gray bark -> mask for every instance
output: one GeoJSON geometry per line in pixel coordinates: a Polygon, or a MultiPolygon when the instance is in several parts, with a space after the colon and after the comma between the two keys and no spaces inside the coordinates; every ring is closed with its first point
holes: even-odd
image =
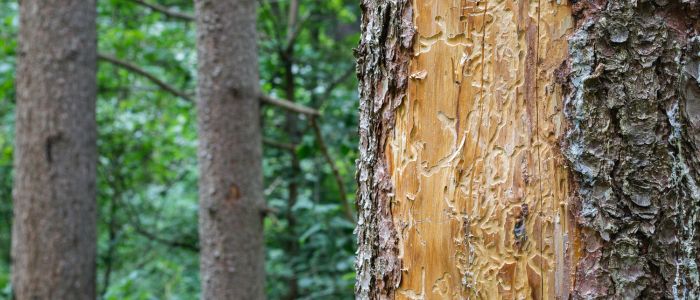
{"type": "Polygon", "coordinates": [[[12,279],[16,299],[95,299],[96,215],[96,164],[97,160],[95,111],[96,91],[96,1],[60,0],[49,1],[25,0],[20,2],[20,19],[17,80],[16,131],[14,198],[14,215],[12,247],[13,270],[12,279]]]}
{"type": "Polygon", "coordinates": [[[698,153],[698,105],[700,101],[700,81],[698,76],[700,60],[699,11],[700,2],[692,0],[650,1],[597,1],[579,1],[574,7],[577,27],[570,40],[570,58],[567,71],[570,93],[565,102],[567,118],[571,124],[563,149],[575,176],[577,191],[577,218],[583,233],[584,250],[577,268],[574,297],[579,299],[696,299],[700,296],[697,260],[700,237],[698,227],[700,160],[698,153]]]}
{"type": "Polygon", "coordinates": [[[200,208],[199,217],[201,252],[200,265],[203,299],[264,299],[264,262],[262,220],[264,203],[262,189],[261,138],[258,95],[258,72],[256,38],[256,0],[221,1],[215,0],[196,0],[195,4],[197,27],[198,75],[198,101],[200,185],[200,208]]]}
{"type": "Polygon", "coordinates": [[[385,153],[387,138],[394,124],[394,111],[400,104],[406,94],[408,75],[408,68],[414,32],[413,25],[413,12],[410,1],[403,0],[397,1],[365,0],[361,3],[362,11],[362,37],[356,53],[358,61],[357,73],[359,80],[360,106],[360,139],[357,177],[358,185],[357,197],[358,217],[358,225],[355,232],[358,240],[358,247],[355,265],[357,270],[355,290],[357,299],[392,299],[401,278],[401,263],[398,257],[397,233],[392,219],[389,193],[392,189],[385,153]]]}

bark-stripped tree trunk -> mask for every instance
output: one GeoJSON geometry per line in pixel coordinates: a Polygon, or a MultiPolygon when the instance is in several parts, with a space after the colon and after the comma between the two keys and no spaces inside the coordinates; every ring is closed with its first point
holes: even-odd
{"type": "Polygon", "coordinates": [[[264,260],[262,222],[264,205],[262,193],[261,136],[259,117],[257,48],[256,43],[256,2],[252,0],[221,1],[217,0],[196,0],[195,4],[198,36],[198,112],[200,144],[199,149],[200,177],[200,226],[202,299],[264,299],[264,260]]]}
{"type": "Polygon", "coordinates": [[[63,0],[59,1],[48,1],[25,0],[20,3],[20,23],[17,78],[16,134],[14,197],[14,219],[12,245],[12,271],[13,289],[16,299],[95,299],[96,249],[96,166],[97,158],[95,109],[96,93],[96,6],[94,1],[63,0]]]}
{"type": "Polygon", "coordinates": [[[640,0],[523,1],[507,0],[460,1],[408,0],[401,1],[363,0],[362,40],[358,49],[360,88],[360,158],[358,162],[359,210],[356,294],[361,299],[522,299],[657,299],[661,298],[694,299],[699,297],[697,217],[700,195],[696,182],[700,179],[700,41],[699,0],[644,1],[640,0]]]}

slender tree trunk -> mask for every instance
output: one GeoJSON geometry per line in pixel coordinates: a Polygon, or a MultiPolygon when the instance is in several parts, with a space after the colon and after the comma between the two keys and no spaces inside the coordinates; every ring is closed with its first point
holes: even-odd
{"type": "MultiPolygon", "coordinates": [[[[296,230],[297,219],[294,213],[293,208],[297,202],[299,193],[299,180],[301,173],[301,168],[299,159],[295,151],[290,151],[291,159],[291,164],[289,172],[288,193],[288,198],[286,216],[288,223],[287,227],[288,239],[285,246],[286,253],[290,259],[290,263],[293,264],[297,257],[299,248],[296,230]]],[[[282,64],[285,70],[284,87],[287,100],[291,101],[295,101],[295,76],[292,69],[293,65],[293,50],[290,48],[282,54],[282,64]]],[[[285,131],[290,140],[291,144],[298,145],[301,134],[298,123],[298,114],[293,112],[286,112],[285,119],[285,131]]],[[[297,275],[293,271],[288,281],[288,290],[283,299],[295,299],[299,296],[297,275]]]]}
{"type": "Polygon", "coordinates": [[[57,1],[24,0],[20,4],[20,22],[17,77],[16,134],[14,198],[14,220],[12,246],[13,267],[12,271],[13,289],[16,299],[95,299],[96,251],[96,165],[97,159],[95,110],[96,94],[96,7],[94,1],[61,0],[57,1]]]}
{"type": "Polygon", "coordinates": [[[102,287],[99,293],[101,299],[104,299],[107,292],[108,292],[111,281],[111,276],[113,271],[113,267],[116,261],[116,249],[118,245],[117,236],[118,232],[117,231],[119,225],[117,223],[117,199],[121,196],[119,191],[113,195],[109,202],[109,221],[107,222],[108,232],[108,246],[104,258],[104,269],[102,287]]]}
{"type": "Polygon", "coordinates": [[[700,40],[699,1],[689,0],[647,1],[622,0],[540,1],[489,0],[479,1],[394,1],[364,0],[363,5],[363,36],[358,51],[361,103],[358,207],[359,211],[356,295],[361,299],[516,299],[662,299],[695,299],[700,297],[698,267],[698,221],[700,163],[700,120],[700,40]]]}
{"type": "MultiPolygon", "coordinates": [[[[289,170],[288,191],[288,198],[286,216],[288,222],[287,227],[287,240],[285,244],[285,251],[290,260],[291,267],[293,272],[288,279],[287,287],[288,289],[283,299],[293,300],[297,298],[299,294],[299,290],[298,279],[294,271],[295,265],[299,250],[298,236],[296,231],[297,220],[293,209],[297,202],[299,194],[299,180],[301,173],[301,168],[299,158],[295,151],[290,151],[291,159],[291,165],[289,170]]],[[[286,99],[293,102],[296,101],[296,80],[293,68],[295,61],[294,52],[295,40],[293,36],[297,26],[298,10],[298,0],[290,0],[287,18],[287,31],[285,43],[285,47],[281,49],[279,54],[284,72],[284,87],[286,99]]],[[[291,144],[297,145],[301,137],[298,121],[299,116],[296,112],[285,112],[285,128],[286,134],[290,140],[291,144]]]]}
{"type": "Polygon", "coordinates": [[[256,43],[256,2],[252,0],[220,1],[209,0],[196,0],[195,4],[198,35],[198,112],[200,144],[199,149],[200,177],[200,226],[202,299],[264,299],[264,260],[262,222],[263,214],[261,130],[259,121],[257,48],[256,43]]]}

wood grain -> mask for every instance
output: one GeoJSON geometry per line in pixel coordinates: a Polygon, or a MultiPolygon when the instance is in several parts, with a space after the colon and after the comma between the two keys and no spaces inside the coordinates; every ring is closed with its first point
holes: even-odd
{"type": "Polygon", "coordinates": [[[566,37],[573,25],[570,7],[565,1],[463,0],[416,0],[413,4],[416,33],[407,96],[397,110],[395,125],[385,151],[394,188],[392,214],[399,237],[399,255],[402,262],[401,284],[395,297],[401,299],[568,299],[576,237],[567,204],[570,195],[568,174],[558,150],[558,142],[564,131],[561,88],[555,81],[555,72],[568,55],[566,37]]]}

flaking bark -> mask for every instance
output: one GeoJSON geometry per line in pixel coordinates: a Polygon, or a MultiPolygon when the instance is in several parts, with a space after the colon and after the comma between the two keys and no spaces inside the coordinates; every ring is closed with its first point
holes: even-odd
{"type": "Polygon", "coordinates": [[[700,61],[699,12],[700,2],[691,0],[647,1],[591,1],[578,1],[573,7],[578,26],[570,39],[570,57],[568,65],[568,84],[570,92],[564,104],[570,128],[563,144],[563,150],[575,175],[577,186],[577,213],[579,225],[583,228],[583,244],[582,256],[577,268],[574,296],[578,299],[695,299],[700,298],[698,272],[698,211],[700,196],[697,183],[700,175],[697,134],[700,97],[698,75],[700,61]]]}
{"type": "Polygon", "coordinates": [[[405,96],[408,78],[408,69],[414,33],[411,1],[364,0],[361,5],[362,11],[362,35],[360,44],[356,51],[358,62],[357,73],[359,80],[360,104],[360,157],[357,162],[357,172],[358,188],[357,194],[358,224],[356,231],[358,242],[356,262],[357,275],[355,291],[357,299],[392,299],[401,277],[401,264],[398,257],[397,234],[392,220],[390,194],[392,189],[385,154],[387,137],[394,123],[394,112],[405,96]]]}

